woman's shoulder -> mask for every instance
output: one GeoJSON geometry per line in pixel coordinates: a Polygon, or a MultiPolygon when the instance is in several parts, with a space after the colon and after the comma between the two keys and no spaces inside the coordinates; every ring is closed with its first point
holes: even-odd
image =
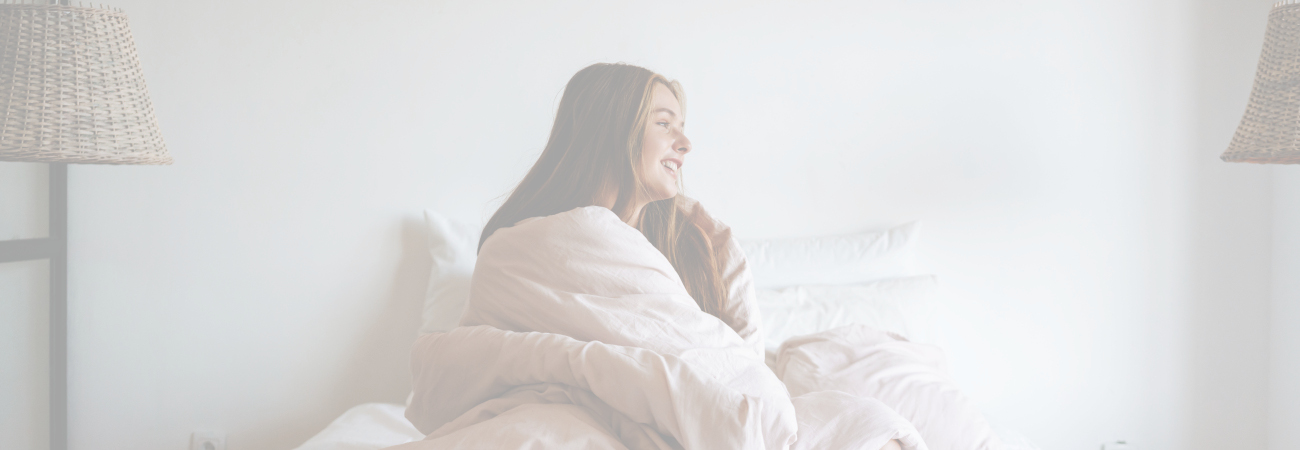
{"type": "Polygon", "coordinates": [[[566,211],[550,215],[529,217],[521,220],[510,226],[513,227],[519,226],[538,221],[561,222],[602,223],[607,223],[611,218],[617,220],[617,215],[607,208],[600,206],[592,205],[579,207],[566,211]]]}

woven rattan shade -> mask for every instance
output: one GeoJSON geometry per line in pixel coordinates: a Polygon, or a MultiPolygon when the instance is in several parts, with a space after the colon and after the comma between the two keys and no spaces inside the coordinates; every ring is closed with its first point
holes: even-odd
{"type": "Polygon", "coordinates": [[[159,130],[125,14],[113,9],[6,2],[0,5],[0,160],[70,163],[121,164],[170,164],[171,160],[159,130]]]}
{"type": "Polygon", "coordinates": [[[1300,164],[1300,3],[1292,0],[1275,4],[1269,16],[1264,45],[1250,99],[1244,116],[1227,150],[1220,158],[1225,161],[1259,163],[1300,164]]]}

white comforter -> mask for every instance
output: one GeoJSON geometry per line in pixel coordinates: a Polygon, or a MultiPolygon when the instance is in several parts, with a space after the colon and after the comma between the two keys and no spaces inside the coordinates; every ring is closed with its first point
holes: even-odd
{"type": "MultiPolygon", "coordinates": [[[[405,415],[427,438],[392,448],[407,449],[477,448],[780,449],[877,449],[896,438],[908,449],[926,449],[916,429],[892,409],[873,399],[848,394],[805,370],[798,380],[817,380],[787,387],[764,363],[756,313],[745,303],[753,300],[742,258],[735,258],[725,273],[734,305],[719,318],[700,311],[670,264],[644,237],[606,208],[593,206],[523,222],[497,231],[482,247],[472,281],[471,299],[458,329],[421,336],[412,351],[414,398],[405,415]],[[804,393],[791,399],[789,391],[804,393]]],[[[739,253],[724,226],[708,219],[721,254],[729,258],[739,253]]],[[[853,383],[839,353],[827,350],[827,361],[836,361],[837,383],[853,383]]],[[[818,351],[804,351],[801,358],[816,362],[818,351]]]]}

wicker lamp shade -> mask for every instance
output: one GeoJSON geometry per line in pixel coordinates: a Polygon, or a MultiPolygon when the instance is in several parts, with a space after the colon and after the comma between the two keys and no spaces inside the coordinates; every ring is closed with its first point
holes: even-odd
{"type": "Polygon", "coordinates": [[[1264,45],[1246,112],[1227,150],[1221,157],[1223,161],[1269,164],[1300,164],[1300,2],[1290,0],[1274,4],[1269,16],[1264,45]]]}
{"type": "Polygon", "coordinates": [[[112,9],[5,1],[0,4],[0,160],[63,163],[122,164],[170,164],[172,160],[167,151],[156,120],[125,13],[112,9]]]}

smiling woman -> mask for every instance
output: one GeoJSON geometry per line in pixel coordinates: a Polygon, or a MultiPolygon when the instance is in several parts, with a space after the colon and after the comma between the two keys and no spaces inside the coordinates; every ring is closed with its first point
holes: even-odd
{"type": "Polygon", "coordinates": [[[602,206],[616,213],[626,223],[638,229],[670,262],[701,309],[716,316],[728,309],[717,251],[710,232],[713,226],[691,200],[680,195],[682,165],[692,146],[684,131],[685,119],[684,94],[680,84],[647,69],[631,65],[597,63],[576,72],[566,86],[548,143],[538,160],[511,195],[487,223],[480,238],[479,247],[498,229],[534,217],[543,217],[590,205],[602,206]]]}
{"type": "MultiPolygon", "coordinates": [[[[797,397],[764,362],[761,320],[744,254],[727,226],[709,216],[698,202],[681,195],[681,169],[693,146],[685,134],[684,98],[680,84],[640,67],[622,64],[596,64],[578,71],[566,86],[548,142],[537,162],[482,230],[467,302],[456,329],[421,336],[412,353],[414,395],[405,415],[427,439],[401,449],[461,448],[467,442],[491,442],[494,448],[551,448],[583,441],[604,448],[813,448],[925,449],[918,430],[895,411],[869,396],[852,396],[839,386],[810,385],[797,397]],[[490,426],[475,422],[491,416],[490,426]]],[[[863,332],[851,339],[885,336],[863,332]]]]}

